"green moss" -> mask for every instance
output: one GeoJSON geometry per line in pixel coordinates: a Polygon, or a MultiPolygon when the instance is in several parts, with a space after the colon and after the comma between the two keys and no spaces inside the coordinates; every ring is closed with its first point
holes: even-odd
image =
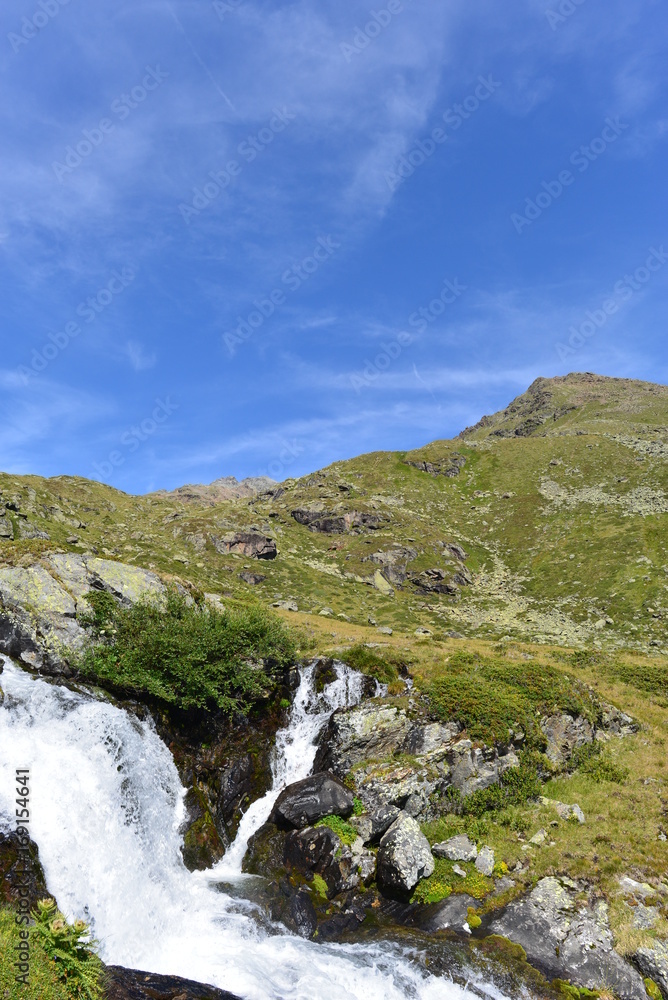
{"type": "Polygon", "coordinates": [[[469,926],[471,930],[477,929],[482,923],[481,919],[476,912],[474,908],[468,906],[467,911],[467,921],[469,926]]]}
{"type": "Polygon", "coordinates": [[[643,979],[646,992],[650,1000],[662,1000],[662,993],[657,983],[649,977],[643,979]]]}
{"type": "Polygon", "coordinates": [[[362,800],[355,796],[353,804],[353,814],[356,816],[362,815],[366,812],[366,808],[362,800]]]}
{"type": "Polygon", "coordinates": [[[333,831],[339,838],[343,844],[350,846],[358,839],[359,833],[349,824],[339,816],[331,815],[319,820],[315,825],[317,827],[327,827],[333,831]]]}
{"type": "Polygon", "coordinates": [[[311,881],[311,886],[313,891],[318,897],[327,898],[329,889],[325,880],[321,875],[315,873],[311,881]]]}
{"type": "Polygon", "coordinates": [[[462,877],[453,871],[453,863],[445,859],[435,859],[435,866],[434,873],[428,878],[420,881],[412,894],[411,901],[421,903],[434,903],[446,898],[452,893],[465,893],[476,899],[483,900],[493,889],[493,881],[477,872],[473,863],[467,863],[459,865],[466,871],[466,877],[462,877]]]}

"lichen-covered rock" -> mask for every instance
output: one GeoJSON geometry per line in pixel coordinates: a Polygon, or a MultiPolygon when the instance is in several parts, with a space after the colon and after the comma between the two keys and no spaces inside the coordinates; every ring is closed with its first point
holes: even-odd
{"type": "Polygon", "coordinates": [[[377,859],[377,880],[380,888],[390,894],[406,894],[411,892],[420,880],[433,874],[435,864],[428,842],[416,820],[402,812],[381,839],[377,859]]]}
{"type": "Polygon", "coordinates": [[[469,740],[463,740],[454,745],[453,752],[456,761],[453,765],[452,772],[452,783],[465,798],[477,791],[485,789],[494,784],[498,784],[503,773],[510,768],[519,767],[519,758],[512,750],[501,756],[496,748],[474,748],[469,740]]]}
{"type": "Polygon", "coordinates": [[[565,713],[543,718],[541,722],[541,728],[547,740],[546,755],[551,762],[558,765],[565,763],[572,755],[575,749],[592,742],[594,738],[594,728],[588,720],[581,716],[574,718],[568,714],[565,713]]]}
{"type": "Polygon", "coordinates": [[[668,1000],[668,942],[657,941],[652,947],[644,947],[639,949],[634,956],[636,962],[644,975],[654,981],[658,986],[662,993],[664,1000],[668,1000]]]}
{"type": "Polygon", "coordinates": [[[237,554],[249,558],[254,558],[262,560],[274,560],[277,556],[277,547],[274,539],[258,532],[232,532],[221,537],[212,535],[211,540],[214,547],[220,554],[237,554]]]}
{"type": "Polygon", "coordinates": [[[386,757],[402,745],[411,727],[411,723],[405,711],[394,706],[363,704],[355,709],[335,712],[321,737],[315,765],[319,769],[329,769],[342,778],[356,765],[366,760],[386,757]]]}
{"type": "Polygon", "coordinates": [[[477,846],[470,841],[467,835],[464,834],[453,837],[446,841],[432,845],[432,853],[437,857],[455,861],[475,861],[478,855],[477,846]]]}
{"type": "Polygon", "coordinates": [[[643,982],[637,971],[614,950],[612,934],[608,925],[607,905],[601,900],[587,906],[576,901],[577,886],[552,877],[542,879],[528,895],[510,903],[500,917],[493,921],[490,928],[491,933],[502,935],[523,947],[529,961],[550,978],[568,979],[582,988],[595,989],[605,986],[623,1000],[646,1000],[643,982]]]}
{"type": "Polygon", "coordinates": [[[475,862],[476,870],[485,876],[490,877],[494,873],[495,857],[494,852],[490,847],[486,846],[481,849],[475,862]]]}
{"type": "Polygon", "coordinates": [[[384,805],[374,811],[350,818],[350,823],[359,833],[364,844],[377,842],[399,816],[401,810],[395,805],[384,805]]]}
{"type": "Polygon", "coordinates": [[[360,882],[360,872],[350,847],[343,845],[339,837],[327,826],[315,828],[311,827],[299,831],[295,830],[288,834],[285,840],[284,861],[287,869],[307,876],[317,874],[323,879],[327,886],[327,894],[329,898],[342,892],[356,888],[360,882]]]}
{"type": "Polygon", "coordinates": [[[329,772],[320,772],[290,785],[281,792],[274,805],[270,819],[275,825],[285,828],[301,828],[312,824],[325,816],[334,815],[346,818],[352,814],[354,803],[354,797],[351,791],[337,778],[329,772]]]}

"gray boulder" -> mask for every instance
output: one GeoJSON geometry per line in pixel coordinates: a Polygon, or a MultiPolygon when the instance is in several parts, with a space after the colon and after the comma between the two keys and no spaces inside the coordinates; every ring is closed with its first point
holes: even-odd
{"type": "Polygon", "coordinates": [[[477,846],[469,840],[467,835],[457,835],[446,841],[433,845],[432,851],[435,856],[441,858],[454,861],[475,861],[478,855],[477,846]]]}
{"type": "Polygon", "coordinates": [[[500,917],[492,922],[489,932],[501,935],[522,946],[526,952],[528,960],[548,977],[566,979],[581,987],[595,989],[606,986],[623,1000],[646,1000],[644,985],[638,972],[613,949],[613,938],[608,924],[607,905],[600,900],[591,905],[577,903],[574,884],[550,876],[541,880],[527,896],[510,903],[500,917]]]}
{"type": "Polygon", "coordinates": [[[359,861],[353,855],[351,848],[343,844],[338,836],[328,827],[310,828],[295,830],[287,835],[284,851],[284,861],[287,868],[305,875],[319,875],[326,883],[328,897],[356,888],[360,882],[359,861]]]}
{"type": "Polygon", "coordinates": [[[351,817],[350,823],[359,833],[364,844],[377,842],[395,821],[400,814],[400,809],[392,805],[385,805],[371,813],[365,813],[359,816],[351,817]]]}
{"type": "Polygon", "coordinates": [[[249,558],[255,558],[261,560],[274,560],[277,556],[277,548],[275,540],[258,532],[235,532],[221,536],[211,536],[211,541],[216,551],[222,554],[237,554],[249,558]]]}
{"type": "Polygon", "coordinates": [[[334,713],[320,740],[315,766],[320,769],[329,769],[343,778],[354,765],[370,759],[380,759],[392,754],[397,748],[401,747],[411,727],[406,711],[393,706],[364,704],[354,709],[334,713]]]}
{"type": "Polygon", "coordinates": [[[352,814],[354,802],[353,794],[342,782],[331,773],[322,772],[294,783],[283,790],[277,798],[269,821],[284,829],[305,827],[328,815],[336,815],[346,818],[352,814]]]}
{"type": "Polygon", "coordinates": [[[568,714],[565,713],[543,718],[541,722],[541,728],[547,740],[546,756],[553,763],[559,765],[564,764],[572,755],[575,749],[592,742],[594,738],[594,728],[588,720],[581,716],[574,718],[568,714]]]}
{"type": "Polygon", "coordinates": [[[659,986],[664,998],[668,1000],[668,942],[657,941],[652,947],[640,948],[635,955],[635,960],[644,975],[652,980],[659,986]]]}
{"type": "Polygon", "coordinates": [[[469,740],[462,740],[453,747],[455,762],[452,771],[452,783],[459,791],[465,797],[499,783],[501,777],[506,770],[519,766],[519,759],[513,751],[500,755],[495,748],[473,748],[469,740]]]}
{"type": "Polygon", "coordinates": [[[490,877],[494,871],[495,858],[494,851],[489,847],[485,846],[480,851],[475,863],[476,870],[485,876],[490,877]]]}
{"type": "Polygon", "coordinates": [[[377,881],[380,889],[391,894],[405,894],[411,892],[420,880],[433,874],[435,865],[429,845],[416,820],[402,812],[381,839],[377,859],[377,881]]]}
{"type": "Polygon", "coordinates": [[[456,894],[438,903],[420,907],[414,918],[416,924],[420,930],[429,933],[436,933],[440,931],[449,930],[459,933],[470,933],[468,909],[479,905],[474,898],[466,894],[456,894]]]}

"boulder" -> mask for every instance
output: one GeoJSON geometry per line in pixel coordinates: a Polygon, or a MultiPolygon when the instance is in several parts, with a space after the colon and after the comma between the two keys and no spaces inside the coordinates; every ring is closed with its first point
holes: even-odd
{"type": "Polygon", "coordinates": [[[476,871],[477,869],[483,876],[491,877],[494,871],[495,858],[494,851],[490,848],[486,846],[481,849],[475,862],[476,871]]]}
{"type": "Polygon", "coordinates": [[[469,908],[475,908],[478,904],[475,899],[466,894],[455,894],[435,904],[420,907],[414,918],[415,923],[423,932],[432,933],[449,930],[459,933],[470,934],[471,930],[468,923],[469,917],[469,908]]]}
{"type": "Polygon", "coordinates": [[[430,876],[434,871],[434,860],[427,840],[416,821],[402,812],[381,839],[377,859],[377,881],[380,889],[391,895],[410,893],[421,879],[430,876]]]}
{"type": "Polygon", "coordinates": [[[105,968],[105,995],[108,1000],[239,1000],[236,996],[226,991],[178,977],[154,974],[143,971],[131,970],[116,966],[110,966],[105,968]]]}
{"type": "Polygon", "coordinates": [[[379,528],[385,519],[379,515],[356,511],[350,511],[346,512],[337,510],[330,512],[325,511],[321,504],[305,508],[297,508],[291,511],[291,516],[298,522],[314,532],[333,534],[344,534],[353,528],[360,527],[375,530],[379,528]]]}
{"type": "Polygon", "coordinates": [[[470,740],[460,740],[453,748],[452,784],[465,797],[498,783],[503,773],[510,768],[519,767],[519,757],[512,751],[502,755],[494,748],[473,748],[470,740]]]}
{"type": "Polygon", "coordinates": [[[353,827],[358,830],[363,843],[376,843],[395,821],[400,813],[400,809],[392,805],[384,805],[375,811],[357,816],[351,817],[350,822],[353,827]]]}
{"type": "Polygon", "coordinates": [[[269,821],[284,829],[305,827],[328,815],[350,816],[353,810],[354,800],[352,792],[337,778],[329,772],[320,772],[289,786],[282,791],[275,802],[269,821]]]}
{"type": "Polygon", "coordinates": [[[551,762],[558,765],[564,764],[572,755],[575,749],[592,742],[594,738],[594,728],[588,720],[581,716],[574,718],[567,713],[542,718],[541,727],[547,741],[546,755],[551,762]]]}
{"type": "Polygon", "coordinates": [[[663,994],[664,1000],[668,1000],[668,942],[657,941],[650,947],[644,947],[639,949],[634,956],[636,963],[644,975],[656,983],[663,994]]]}
{"type": "Polygon", "coordinates": [[[622,1000],[646,1000],[644,985],[638,972],[613,949],[613,939],[608,922],[606,902],[599,900],[587,906],[576,901],[576,888],[554,877],[542,878],[529,895],[510,903],[500,917],[491,922],[490,933],[501,935],[522,946],[529,961],[549,978],[567,979],[578,986],[593,990],[605,986],[622,1000]]]}
{"type": "Polygon", "coordinates": [[[385,758],[401,747],[411,725],[405,710],[392,706],[364,704],[354,709],[335,712],[320,739],[315,766],[319,769],[329,769],[343,778],[353,766],[369,759],[385,758]]]}
{"type": "Polygon", "coordinates": [[[318,875],[326,882],[328,898],[357,887],[361,879],[350,847],[343,845],[339,837],[328,827],[323,826],[318,828],[310,827],[299,831],[295,830],[288,834],[285,841],[284,860],[287,869],[308,876],[318,875]]]}
{"type": "Polygon", "coordinates": [[[274,560],[277,556],[277,547],[274,539],[258,532],[233,532],[220,537],[212,535],[211,541],[216,551],[222,554],[238,554],[245,557],[263,560],[274,560]]]}
{"type": "Polygon", "coordinates": [[[432,850],[433,854],[437,857],[453,861],[475,861],[478,855],[477,846],[469,840],[467,835],[457,835],[446,841],[433,845],[432,850]]]}

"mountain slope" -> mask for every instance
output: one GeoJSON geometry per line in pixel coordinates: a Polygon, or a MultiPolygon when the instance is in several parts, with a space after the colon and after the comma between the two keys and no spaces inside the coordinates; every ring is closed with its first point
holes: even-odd
{"type": "Polygon", "coordinates": [[[378,638],[375,624],[411,633],[417,626],[432,631],[573,645],[662,649],[666,640],[668,565],[666,520],[668,509],[668,388],[648,383],[574,373],[563,378],[540,379],[500,413],[487,417],[452,441],[438,441],[416,451],[375,453],[340,462],[299,480],[289,480],[257,495],[223,498],[211,486],[134,498],[104,485],[70,477],[50,479],[1,475],[0,560],[31,560],[45,550],[92,551],[187,580],[230,601],[293,602],[306,614],[320,615],[318,628],[329,627],[326,617],[340,615],[363,628],[370,642],[378,638]]]}

